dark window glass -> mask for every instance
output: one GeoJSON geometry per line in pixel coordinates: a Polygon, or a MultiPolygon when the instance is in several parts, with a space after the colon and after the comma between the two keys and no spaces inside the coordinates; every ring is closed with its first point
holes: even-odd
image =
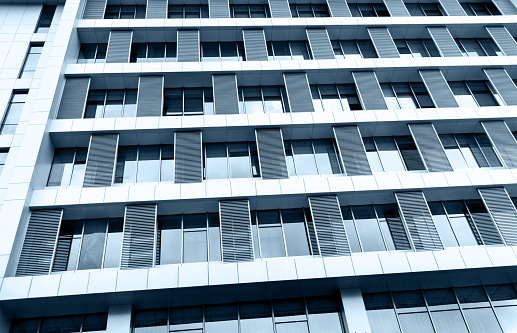
{"type": "Polygon", "coordinates": [[[48,32],[52,22],[55,12],[57,6],[53,5],[44,5],[37,26],[36,33],[44,33],[48,32]]]}
{"type": "Polygon", "coordinates": [[[485,287],[486,290],[489,296],[492,301],[501,301],[508,300],[517,299],[517,292],[514,285],[512,284],[506,284],[502,285],[490,285],[485,287]]]}
{"type": "Polygon", "coordinates": [[[134,333],[149,333],[152,326],[152,332],[159,333],[166,332],[167,328],[167,323],[168,309],[155,309],[153,310],[149,310],[137,311],[135,315],[133,325],[134,329],[134,333]]]}
{"type": "Polygon", "coordinates": [[[81,253],[80,253],[78,269],[93,269],[102,267],[102,263],[105,239],[106,235],[107,219],[95,219],[93,220],[85,220],[84,232],[81,247],[81,253]]]}
{"type": "Polygon", "coordinates": [[[66,317],[61,317],[47,318],[42,320],[41,327],[38,333],[53,333],[57,332],[62,333],[73,333],[80,332],[82,319],[82,316],[68,316],[66,317]]]}
{"type": "Polygon", "coordinates": [[[14,320],[11,326],[10,333],[37,333],[40,325],[40,319],[26,319],[24,320],[14,320]]]}
{"type": "Polygon", "coordinates": [[[100,313],[96,314],[90,314],[84,315],[84,319],[83,323],[82,332],[96,332],[105,331],[107,328],[107,322],[108,314],[106,313],[100,313]]]}
{"type": "Polygon", "coordinates": [[[170,264],[181,263],[182,239],[182,219],[181,215],[174,215],[170,216],[158,216],[159,232],[159,247],[157,255],[159,256],[157,262],[162,265],[165,264],[170,264]]]}

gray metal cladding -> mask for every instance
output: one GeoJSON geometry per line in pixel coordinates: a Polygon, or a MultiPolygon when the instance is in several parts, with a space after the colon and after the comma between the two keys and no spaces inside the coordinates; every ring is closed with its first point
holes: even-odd
{"type": "Polygon", "coordinates": [[[349,255],[351,254],[339,203],[336,196],[319,196],[317,197],[309,197],[309,203],[316,234],[319,246],[320,253],[323,257],[349,255]]]}
{"type": "Polygon", "coordinates": [[[312,101],[312,97],[309,89],[309,85],[306,73],[284,73],[284,80],[291,112],[314,112],[314,109],[312,101]]]}
{"type": "Polygon", "coordinates": [[[253,261],[254,257],[251,229],[251,221],[249,204],[248,200],[237,200],[233,201],[219,201],[219,211],[221,231],[222,251],[222,258],[223,262],[253,261]]]}
{"type": "Polygon", "coordinates": [[[428,27],[427,29],[438,49],[443,57],[462,57],[462,54],[456,43],[452,37],[450,33],[446,27],[428,27]]]}
{"type": "Polygon", "coordinates": [[[163,100],[164,80],[164,76],[140,76],[139,81],[137,105],[137,117],[145,117],[154,116],[158,117],[162,115],[163,111],[163,100]]]}
{"type": "Polygon", "coordinates": [[[352,17],[351,13],[346,1],[344,0],[327,0],[327,4],[330,12],[331,17],[352,17]]]}
{"type": "Polygon", "coordinates": [[[111,186],[112,184],[115,163],[118,144],[118,134],[93,134],[90,139],[89,149],[86,163],[83,187],[98,187],[111,186]]]}
{"type": "Polygon", "coordinates": [[[499,95],[507,106],[517,105],[517,88],[512,80],[504,69],[496,69],[483,69],[486,75],[496,90],[499,95]]]}
{"type": "Polygon", "coordinates": [[[212,18],[230,18],[229,0],[210,0],[208,1],[209,9],[209,17],[212,18]]]}
{"type": "Polygon", "coordinates": [[[508,168],[517,168],[517,143],[515,138],[506,125],[504,121],[485,121],[481,123],[485,131],[493,145],[508,168]]]}
{"type": "Polygon", "coordinates": [[[385,4],[391,16],[399,17],[410,16],[404,3],[402,0],[384,0],[384,4],[385,4]]]}
{"type": "Polygon", "coordinates": [[[421,124],[408,124],[410,131],[427,168],[431,172],[442,172],[453,171],[440,140],[432,124],[430,123],[425,123],[421,124]]]}
{"type": "Polygon", "coordinates": [[[422,192],[402,192],[400,193],[395,193],[396,198],[403,218],[410,235],[415,250],[427,250],[444,249],[440,239],[426,201],[422,192]]]}
{"type": "Polygon", "coordinates": [[[52,262],[62,216],[62,209],[50,209],[48,210],[35,210],[31,212],[28,225],[15,275],[20,276],[42,275],[49,274],[52,262]]]}
{"type": "Polygon", "coordinates": [[[200,47],[199,30],[178,30],[177,35],[177,62],[200,62],[200,47]]]}
{"type": "Polygon", "coordinates": [[[399,58],[400,56],[397,48],[395,45],[388,29],[384,27],[377,28],[367,28],[369,34],[371,38],[377,53],[380,58],[399,58]]]}
{"type": "Polygon", "coordinates": [[[107,51],[106,58],[106,63],[129,63],[130,52],[132,40],[133,31],[111,31],[110,34],[107,51]]]}
{"type": "Polygon", "coordinates": [[[175,163],[175,183],[191,183],[202,182],[203,177],[202,158],[202,140],[200,131],[193,131],[191,132],[176,132],[175,135],[174,151],[175,163]]]}
{"type": "Polygon", "coordinates": [[[306,33],[308,38],[309,43],[314,59],[318,60],[321,59],[335,59],[334,51],[330,42],[328,34],[326,29],[306,29],[306,33]]]}
{"type": "Polygon", "coordinates": [[[237,79],[235,74],[224,74],[220,75],[212,75],[213,84],[214,104],[214,108],[215,114],[239,114],[238,96],[237,83],[237,79]]]}
{"type": "Polygon", "coordinates": [[[245,50],[246,60],[249,61],[268,61],[268,55],[266,47],[266,42],[264,33],[264,29],[243,29],[243,37],[245,50]]]}
{"type": "Polygon", "coordinates": [[[288,174],[284,148],[284,143],[282,137],[281,129],[256,129],[256,138],[262,179],[275,179],[288,178],[288,174]]]}
{"type": "Polygon", "coordinates": [[[105,10],[106,2],[108,0],[87,0],[83,14],[83,19],[103,19],[105,10]]]}
{"type": "Polygon", "coordinates": [[[146,18],[149,19],[165,19],[167,18],[168,6],[168,1],[166,0],[147,0],[146,13],[146,18]]]}
{"type": "Polygon", "coordinates": [[[513,3],[509,0],[493,0],[493,2],[503,15],[517,15],[517,9],[513,3]]]}
{"type": "Polygon", "coordinates": [[[66,78],[65,84],[57,116],[57,119],[78,119],[82,118],[88,94],[90,82],[90,78],[66,78]]]}
{"type": "Polygon", "coordinates": [[[361,135],[357,126],[340,126],[333,128],[336,141],[343,164],[347,176],[368,175],[372,174],[367,157],[361,135]]]}
{"type": "Polygon", "coordinates": [[[157,209],[156,203],[148,205],[142,205],[126,206],[124,222],[121,260],[120,269],[127,269],[148,268],[153,267],[155,258],[155,253],[157,209]]]}
{"type": "Polygon", "coordinates": [[[517,245],[517,212],[505,189],[501,187],[502,188],[486,188],[478,189],[478,191],[481,196],[484,203],[498,228],[507,246],[508,245],[513,246],[517,245]]]}
{"type": "Polygon", "coordinates": [[[376,110],[387,109],[384,97],[379,84],[376,77],[375,73],[372,71],[368,71],[366,72],[352,72],[353,77],[358,91],[359,97],[365,110],[376,110]]]}
{"type": "Polygon", "coordinates": [[[286,0],[268,0],[271,14],[272,19],[273,18],[290,18],[291,14],[288,1],[286,0]]]}
{"type": "Polygon", "coordinates": [[[485,27],[489,34],[505,55],[510,56],[517,56],[517,44],[515,40],[504,26],[500,26],[490,27],[485,27]]]}
{"type": "Polygon", "coordinates": [[[419,72],[422,79],[436,107],[458,107],[456,100],[447,82],[443,76],[440,70],[420,70],[419,72]]]}
{"type": "Polygon", "coordinates": [[[461,6],[458,0],[440,0],[439,2],[445,11],[448,16],[466,16],[465,12],[461,6]]]}

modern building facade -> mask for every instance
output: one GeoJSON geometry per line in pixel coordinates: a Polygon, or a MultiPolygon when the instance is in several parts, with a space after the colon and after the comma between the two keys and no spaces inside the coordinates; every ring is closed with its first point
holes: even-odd
{"type": "Polygon", "coordinates": [[[105,332],[110,333],[341,333],[453,333],[517,332],[517,4],[513,0],[425,1],[401,0],[126,0],[8,1],[0,1],[0,235],[0,332],[23,333],[105,332]]]}

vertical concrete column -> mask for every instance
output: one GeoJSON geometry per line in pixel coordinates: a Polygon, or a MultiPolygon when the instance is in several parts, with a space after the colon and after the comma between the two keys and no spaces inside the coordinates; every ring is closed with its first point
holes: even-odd
{"type": "Polygon", "coordinates": [[[371,330],[367,316],[361,291],[360,289],[341,289],[340,293],[342,304],[342,316],[345,327],[346,333],[371,333],[371,330]]]}
{"type": "Polygon", "coordinates": [[[107,333],[130,333],[131,327],[132,309],[132,305],[119,305],[115,306],[110,306],[108,312],[107,333]]]}

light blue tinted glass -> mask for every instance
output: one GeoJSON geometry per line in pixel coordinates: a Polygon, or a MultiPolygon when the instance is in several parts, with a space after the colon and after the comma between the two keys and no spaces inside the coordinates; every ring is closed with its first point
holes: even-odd
{"type": "Polygon", "coordinates": [[[273,333],[273,325],[272,318],[255,318],[251,319],[241,319],[240,321],[241,329],[241,333],[273,333]]]}
{"type": "Polygon", "coordinates": [[[232,321],[227,321],[209,322],[205,323],[205,333],[219,333],[223,332],[228,333],[238,333],[238,322],[239,321],[236,320],[232,321]]]}
{"type": "Polygon", "coordinates": [[[249,152],[247,143],[228,143],[228,149],[230,169],[230,174],[231,178],[250,178],[252,177],[251,173],[249,152]]]}
{"type": "Polygon", "coordinates": [[[90,269],[101,268],[102,259],[104,250],[104,246],[106,234],[107,220],[105,219],[97,219],[93,220],[86,220],[85,222],[84,233],[79,260],[78,269],[90,269]]]}
{"type": "Polygon", "coordinates": [[[226,151],[226,144],[222,143],[212,143],[210,144],[206,144],[206,179],[224,179],[228,178],[227,154],[226,151]]]}
{"type": "Polygon", "coordinates": [[[381,162],[380,157],[377,151],[366,152],[368,163],[369,161],[370,168],[373,173],[380,172],[384,172],[384,170],[381,162]]]}
{"type": "Polygon", "coordinates": [[[126,90],[124,105],[123,117],[136,117],[136,113],[137,91],[136,89],[129,89],[131,90],[126,90]]]}
{"type": "Polygon", "coordinates": [[[285,236],[287,251],[289,256],[297,256],[308,255],[310,254],[308,240],[305,225],[303,213],[302,209],[293,209],[291,210],[282,210],[282,218],[285,236]]]}
{"type": "Polygon", "coordinates": [[[468,38],[460,38],[459,40],[466,52],[469,57],[475,57],[484,56],[486,55],[482,48],[479,44],[476,39],[468,38]]]}
{"type": "Polygon", "coordinates": [[[159,182],[160,162],[160,145],[153,145],[151,146],[139,146],[139,152],[137,170],[137,182],[159,182]]]}
{"type": "Polygon", "coordinates": [[[469,246],[478,245],[475,237],[470,226],[466,217],[467,211],[462,201],[449,201],[444,203],[445,209],[448,215],[450,223],[458,241],[460,246],[469,246]]]}
{"type": "Polygon", "coordinates": [[[428,53],[421,40],[407,40],[407,44],[411,51],[412,56],[415,57],[429,57],[428,53]]]}
{"type": "Polygon", "coordinates": [[[110,219],[109,221],[107,239],[106,244],[105,255],[103,266],[105,268],[112,268],[119,267],[120,262],[120,258],[122,245],[123,219],[110,219]]]}
{"type": "Polygon", "coordinates": [[[209,246],[209,261],[221,261],[221,241],[219,223],[219,217],[217,213],[208,213],[208,222],[209,230],[208,228],[209,246]]]}
{"type": "Polygon", "coordinates": [[[233,304],[229,304],[212,306],[205,306],[205,333],[217,333],[221,332],[236,333],[238,332],[237,309],[237,306],[234,302],[233,304]]]}
{"type": "Polygon", "coordinates": [[[383,166],[384,172],[394,172],[405,171],[405,167],[395,144],[392,137],[375,137],[375,141],[377,145],[378,149],[379,156],[383,166]]]}
{"type": "Polygon", "coordinates": [[[115,183],[133,183],[136,181],[137,161],[137,146],[129,146],[125,147],[119,147],[117,162],[117,166],[115,176],[115,183]]]}
{"type": "Polygon", "coordinates": [[[317,140],[313,140],[314,150],[319,174],[338,174],[341,172],[339,166],[338,158],[335,151],[333,144],[331,140],[326,140],[321,139],[317,140]]]}
{"type": "Polygon", "coordinates": [[[449,85],[459,106],[462,107],[477,107],[477,104],[470,92],[467,88],[464,82],[449,82],[449,85]]]}
{"type": "Polygon", "coordinates": [[[251,215],[251,228],[253,243],[254,250],[254,254],[255,258],[259,258],[261,257],[259,245],[258,233],[258,229],[256,217],[256,212],[252,210],[251,215]]]}
{"type": "Polygon", "coordinates": [[[417,108],[418,106],[416,102],[409,86],[407,83],[393,83],[392,85],[395,92],[397,96],[397,99],[402,109],[408,109],[417,108]]]}
{"type": "Polygon", "coordinates": [[[275,325],[277,333],[308,333],[309,331],[308,332],[307,322],[291,322],[287,323],[278,323],[275,325]]]}
{"type": "Polygon", "coordinates": [[[463,312],[470,329],[471,333],[488,333],[486,332],[495,333],[503,333],[499,325],[492,309],[490,308],[475,308],[473,309],[464,309],[463,312]]]}
{"type": "Polygon", "coordinates": [[[277,227],[265,227],[259,228],[259,232],[261,252],[263,258],[278,257],[285,256],[285,251],[282,232],[282,228],[279,226],[277,227]]]}
{"type": "Polygon", "coordinates": [[[429,203],[429,208],[432,214],[433,220],[435,224],[441,240],[445,247],[452,247],[459,246],[451,226],[447,217],[440,202],[435,202],[433,203],[429,203]]]}
{"type": "Polygon", "coordinates": [[[315,158],[313,153],[312,144],[310,140],[293,140],[292,142],[294,161],[295,166],[297,175],[317,175],[318,173],[315,158]]]}
{"type": "Polygon", "coordinates": [[[463,156],[462,151],[458,148],[448,148],[450,149],[445,149],[446,155],[453,169],[454,170],[458,170],[465,169],[469,168],[463,156]]]}
{"type": "Polygon", "coordinates": [[[181,263],[182,238],[181,223],[181,215],[176,215],[172,216],[159,216],[160,238],[159,264],[168,264],[181,263]]]}
{"type": "Polygon", "coordinates": [[[468,333],[468,330],[466,326],[462,316],[459,310],[454,310],[450,311],[442,311],[432,312],[431,315],[433,319],[437,333],[447,333],[451,332],[458,333],[468,333]]]}
{"type": "Polygon", "coordinates": [[[262,91],[264,103],[265,113],[283,113],[283,109],[281,99],[281,95],[279,87],[275,86],[269,87],[262,87],[262,91]]]}
{"type": "Polygon", "coordinates": [[[354,216],[355,222],[359,235],[364,252],[373,251],[382,251],[386,249],[384,243],[380,229],[375,214],[373,206],[367,205],[369,206],[353,206],[352,209],[354,216]]]}
{"type": "Polygon", "coordinates": [[[428,333],[435,333],[428,314],[427,311],[423,313],[413,313],[399,314],[399,319],[403,332],[428,333]]]}
{"type": "Polygon", "coordinates": [[[517,332],[517,306],[507,306],[503,307],[495,307],[495,311],[502,327],[505,333],[513,333],[517,332]]]}
{"type": "Polygon", "coordinates": [[[106,104],[104,112],[104,118],[122,117],[123,106],[124,94],[124,90],[108,90],[107,95],[106,104]]]}
{"type": "Polygon", "coordinates": [[[359,59],[361,58],[361,54],[359,50],[355,41],[341,41],[341,45],[345,56],[345,59],[359,59]]]}
{"type": "Polygon", "coordinates": [[[72,173],[75,151],[75,149],[71,148],[65,149],[57,149],[55,153],[48,181],[47,186],[68,186],[70,182],[71,173],[72,173]]]}
{"type": "Polygon", "coordinates": [[[174,170],[175,164],[173,159],[168,159],[170,160],[163,160],[161,161],[160,180],[163,181],[173,181],[174,179],[174,170]]]}
{"type": "Polygon", "coordinates": [[[203,231],[185,231],[183,237],[184,235],[184,248],[183,261],[184,263],[195,262],[204,262],[208,261],[207,254],[207,233],[204,229],[203,231]]]}
{"type": "Polygon", "coordinates": [[[382,83],[381,86],[385,101],[387,105],[388,109],[400,109],[400,107],[396,96],[392,88],[391,84],[387,83],[382,83]]]}
{"type": "Polygon", "coordinates": [[[311,333],[341,333],[343,332],[340,321],[338,312],[334,312],[332,313],[327,313],[309,314],[308,317],[309,328],[311,333]]]}
{"type": "Polygon", "coordinates": [[[351,208],[348,206],[344,207],[341,207],[343,217],[349,243],[352,252],[361,252],[361,249],[358,236],[352,216],[351,212],[351,208]]]}
{"type": "Polygon", "coordinates": [[[76,270],[79,257],[79,253],[81,245],[83,226],[84,221],[81,220],[77,221],[73,221],[69,222],[71,225],[73,238],[70,247],[69,256],[67,264],[67,270],[72,271],[76,270]]]}
{"type": "Polygon", "coordinates": [[[400,333],[400,330],[394,310],[390,309],[384,309],[382,310],[368,310],[367,315],[370,325],[372,333],[400,333]]]}

